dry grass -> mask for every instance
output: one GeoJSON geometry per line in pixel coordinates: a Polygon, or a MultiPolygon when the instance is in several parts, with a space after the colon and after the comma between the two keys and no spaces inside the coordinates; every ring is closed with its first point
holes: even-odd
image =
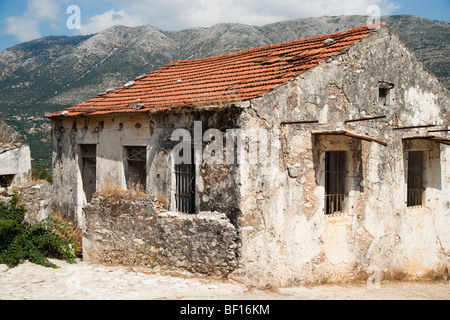
{"type": "Polygon", "coordinates": [[[127,200],[133,200],[141,198],[146,198],[150,196],[144,192],[144,188],[139,184],[128,188],[129,189],[125,190],[107,180],[103,189],[93,195],[96,196],[101,196],[105,199],[112,200],[126,199],[127,200]]]}

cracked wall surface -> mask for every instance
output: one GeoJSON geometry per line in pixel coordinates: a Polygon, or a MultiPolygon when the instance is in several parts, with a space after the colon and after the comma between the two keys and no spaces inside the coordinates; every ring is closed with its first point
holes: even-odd
{"type": "Polygon", "coordinates": [[[419,208],[406,208],[406,160],[409,141],[403,138],[426,135],[428,129],[392,130],[397,127],[434,124],[437,128],[448,128],[449,92],[422,65],[399,40],[385,28],[342,53],[333,57],[306,73],[260,98],[251,101],[251,109],[243,115],[244,127],[280,130],[281,154],[278,168],[258,174],[258,170],[246,170],[241,180],[241,216],[239,220],[242,242],[242,276],[252,283],[284,285],[299,283],[331,281],[343,281],[365,277],[373,266],[383,270],[384,278],[446,277],[449,272],[450,235],[447,230],[450,222],[449,146],[435,142],[420,140],[413,141],[421,145],[419,149],[427,150],[427,178],[424,205],[419,208]],[[325,216],[324,211],[324,152],[343,149],[347,154],[346,202],[342,213],[325,216]],[[386,106],[378,103],[378,87],[380,82],[393,83],[386,106]],[[345,130],[376,140],[372,141],[330,133],[345,130]],[[350,122],[346,120],[381,117],[373,120],[350,122]],[[296,121],[304,123],[282,125],[282,123],[296,121]]]}

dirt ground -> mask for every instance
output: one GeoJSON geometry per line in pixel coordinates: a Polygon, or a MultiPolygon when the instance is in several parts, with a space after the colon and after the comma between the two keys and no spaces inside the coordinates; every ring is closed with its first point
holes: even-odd
{"type": "Polygon", "coordinates": [[[26,262],[16,268],[8,269],[6,265],[0,265],[0,300],[143,300],[278,300],[431,300],[450,300],[450,284],[443,282],[393,282],[381,281],[379,288],[369,288],[366,283],[361,283],[341,285],[332,285],[302,286],[286,288],[278,288],[267,290],[248,287],[233,279],[215,279],[194,276],[187,274],[169,274],[148,269],[126,267],[97,264],[93,264],[81,261],[75,264],[69,264],[56,260],[51,260],[61,268],[55,269],[46,268],[26,262]]]}

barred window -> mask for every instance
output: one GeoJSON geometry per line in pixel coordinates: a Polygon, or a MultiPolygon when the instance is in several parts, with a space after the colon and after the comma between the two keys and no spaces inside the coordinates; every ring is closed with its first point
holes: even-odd
{"type": "MultiPolygon", "coordinates": [[[[190,150],[190,161],[187,163],[175,164],[175,170],[176,188],[175,192],[176,210],[183,213],[190,214],[195,214],[195,173],[194,154],[194,150],[192,147],[190,150]]],[[[183,157],[184,148],[182,149],[179,156],[183,157]]]]}
{"type": "Polygon", "coordinates": [[[327,151],[325,154],[325,212],[327,215],[344,211],[343,210],[343,205],[346,191],[345,182],[347,174],[346,169],[346,151],[327,151]]]}
{"type": "Polygon", "coordinates": [[[409,151],[408,154],[408,160],[407,183],[407,207],[415,207],[423,205],[423,200],[424,188],[423,184],[424,170],[424,151],[409,151]]]}
{"type": "Polygon", "coordinates": [[[125,148],[126,152],[126,156],[127,166],[125,171],[127,184],[127,188],[130,189],[142,190],[145,191],[146,187],[146,180],[147,176],[146,172],[146,168],[147,148],[144,146],[130,146],[125,148]]]}

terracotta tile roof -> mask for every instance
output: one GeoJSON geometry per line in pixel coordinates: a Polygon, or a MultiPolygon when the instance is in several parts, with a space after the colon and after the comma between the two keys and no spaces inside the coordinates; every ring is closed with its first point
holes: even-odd
{"type": "Polygon", "coordinates": [[[255,98],[281,85],[312,68],[322,61],[338,53],[349,46],[372,33],[375,29],[368,25],[361,27],[353,28],[348,31],[317,37],[264,46],[240,52],[192,60],[179,60],[162,67],[143,77],[130,82],[116,89],[97,96],[73,107],[66,109],[63,113],[59,112],[46,117],[89,115],[129,112],[146,112],[150,110],[160,110],[177,107],[190,107],[238,102],[255,98]],[[331,39],[335,40],[330,43],[324,40],[331,39]]]}

